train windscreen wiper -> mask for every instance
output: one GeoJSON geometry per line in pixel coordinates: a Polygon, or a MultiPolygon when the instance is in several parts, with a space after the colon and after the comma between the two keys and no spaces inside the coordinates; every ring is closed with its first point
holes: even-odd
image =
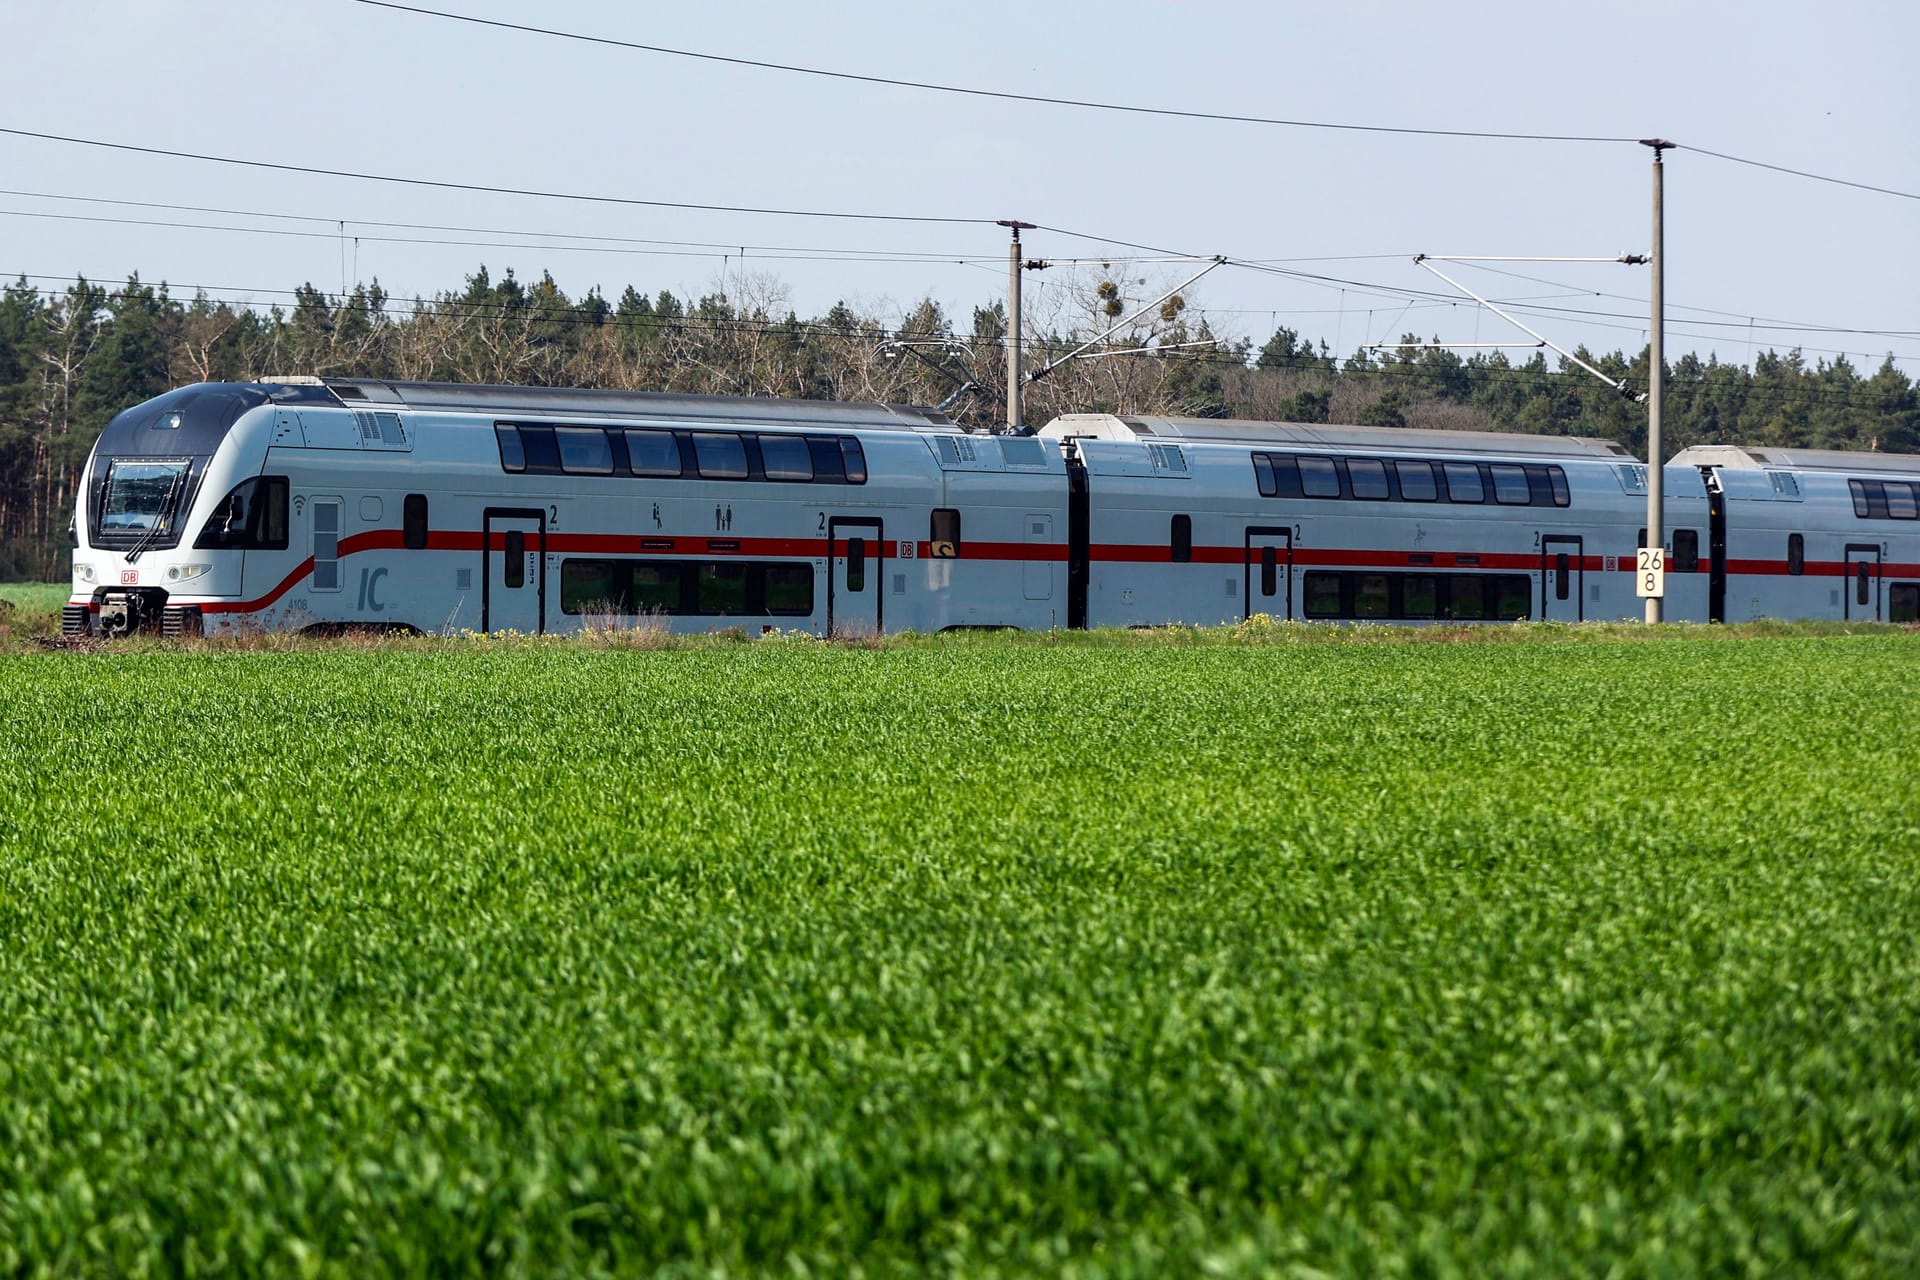
{"type": "Polygon", "coordinates": [[[174,474],[165,498],[147,530],[127,553],[125,559],[128,564],[133,564],[167,529],[189,468],[183,467],[174,474]]]}

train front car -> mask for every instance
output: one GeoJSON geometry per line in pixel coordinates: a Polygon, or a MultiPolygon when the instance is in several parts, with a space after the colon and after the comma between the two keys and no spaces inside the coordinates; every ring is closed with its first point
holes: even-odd
{"type": "Polygon", "coordinates": [[[199,632],[203,610],[240,597],[246,552],[252,547],[287,546],[285,485],[272,494],[260,475],[271,442],[276,399],[298,399],[306,389],[252,384],[195,384],[172,391],[119,413],[101,433],[86,466],[76,502],[71,596],[63,612],[63,633],[111,637],[145,630],[177,634],[199,632]]]}

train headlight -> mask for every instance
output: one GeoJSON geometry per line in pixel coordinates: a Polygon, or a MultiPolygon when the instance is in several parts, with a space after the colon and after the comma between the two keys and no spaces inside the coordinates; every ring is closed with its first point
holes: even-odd
{"type": "Polygon", "coordinates": [[[73,575],[75,582],[92,585],[97,581],[97,571],[91,563],[75,562],[73,566],[73,575]]]}
{"type": "Polygon", "coordinates": [[[171,566],[167,569],[165,577],[169,583],[181,583],[197,578],[209,572],[212,566],[206,563],[184,564],[171,566]]]}

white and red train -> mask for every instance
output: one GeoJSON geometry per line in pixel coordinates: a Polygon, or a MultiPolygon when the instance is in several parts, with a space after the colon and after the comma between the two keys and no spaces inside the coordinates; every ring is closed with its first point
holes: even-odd
{"type": "MultiPolygon", "coordinates": [[[[1615,444],[1579,438],[1094,415],[1064,415],[1031,436],[969,435],[937,411],[897,406],[335,379],[186,386],[117,415],[92,451],[75,513],[73,591],[62,622],[68,634],[367,627],[439,631],[565,632],[604,620],[649,618],[675,631],[794,629],[816,634],[1223,623],[1251,617],[1394,622],[1635,619],[1634,556],[1644,525],[1646,467],[1615,444]]],[[[1667,618],[1920,621],[1920,457],[1715,447],[1683,450],[1666,467],[1667,618]]]]}

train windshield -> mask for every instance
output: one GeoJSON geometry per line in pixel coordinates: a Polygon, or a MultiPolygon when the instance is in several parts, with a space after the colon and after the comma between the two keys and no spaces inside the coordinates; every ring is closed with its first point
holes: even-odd
{"type": "Polygon", "coordinates": [[[153,532],[166,530],[189,464],[187,460],[141,460],[115,460],[109,469],[101,512],[102,532],[153,532]]]}

